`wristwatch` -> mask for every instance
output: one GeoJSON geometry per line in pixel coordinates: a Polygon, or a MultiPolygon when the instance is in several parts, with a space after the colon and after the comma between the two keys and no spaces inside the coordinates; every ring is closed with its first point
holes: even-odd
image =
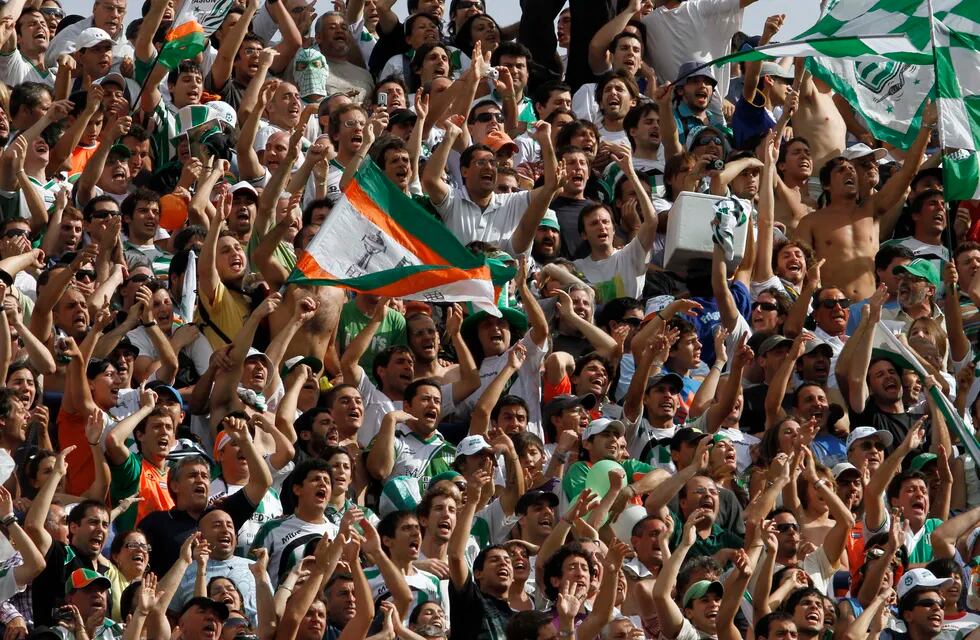
{"type": "Polygon", "coordinates": [[[7,527],[16,522],[17,522],[16,516],[12,513],[0,519],[0,523],[5,527],[7,527]]]}

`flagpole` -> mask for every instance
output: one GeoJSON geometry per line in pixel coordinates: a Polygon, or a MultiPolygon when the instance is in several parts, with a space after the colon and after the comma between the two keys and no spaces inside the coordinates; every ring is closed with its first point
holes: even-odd
{"type": "MultiPolygon", "coordinates": [[[[141,97],[146,87],[148,81],[158,64],[159,58],[159,52],[153,62],[145,77],[140,85],[139,91],[133,101],[133,106],[131,114],[134,115],[139,111],[139,106],[141,97]]],[[[178,18],[186,5],[191,0],[181,0],[180,7],[175,10],[174,15],[174,21],[178,18]]]]}
{"type": "MultiPolygon", "coordinates": [[[[938,83],[938,73],[936,73],[936,57],[937,53],[936,32],[936,24],[932,0],[927,0],[927,5],[930,23],[930,38],[932,49],[932,63],[937,85],[938,83]]],[[[950,211],[946,210],[947,226],[946,232],[947,240],[947,247],[951,259],[955,251],[955,232],[951,223],[950,225],[950,211]]],[[[943,119],[940,112],[940,103],[937,92],[936,97],[934,97],[935,104],[937,111],[937,124],[939,135],[939,154],[943,153],[942,143],[945,138],[943,127],[943,119]]]]}

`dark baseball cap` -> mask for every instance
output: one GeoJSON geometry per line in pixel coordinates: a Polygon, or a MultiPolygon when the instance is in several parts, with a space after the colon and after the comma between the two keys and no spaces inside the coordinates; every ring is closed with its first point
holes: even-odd
{"type": "Polygon", "coordinates": [[[519,500],[515,509],[516,513],[522,515],[526,514],[529,508],[534,505],[542,503],[546,503],[553,508],[557,507],[559,503],[559,499],[555,493],[538,489],[533,489],[524,493],[519,500]]]}
{"type": "Polygon", "coordinates": [[[669,447],[673,450],[679,450],[682,444],[688,444],[695,445],[702,439],[710,435],[698,429],[688,427],[684,427],[677,430],[674,435],[669,447]]]}

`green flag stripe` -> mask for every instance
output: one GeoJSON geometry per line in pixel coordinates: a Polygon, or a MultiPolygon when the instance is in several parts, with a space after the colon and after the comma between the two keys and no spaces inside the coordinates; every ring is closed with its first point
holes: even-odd
{"type": "MultiPolygon", "coordinates": [[[[925,102],[923,102],[912,120],[908,131],[904,134],[900,131],[888,127],[872,118],[864,118],[872,134],[876,138],[903,149],[908,149],[917,135],[920,127],[922,110],[925,106],[925,102]]],[[[847,83],[843,82],[841,78],[824,67],[815,58],[807,58],[805,65],[813,76],[823,81],[846,99],[849,104],[856,107],[859,102],[854,87],[847,83]]]]}
{"type": "Polygon", "coordinates": [[[476,256],[462,245],[447,227],[436,222],[428,212],[397,188],[370,159],[365,159],[356,175],[356,180],[381,210],[387,213],[395,222],[409,233],[423,242],[443,258],[446,262],[462,269],[470,269],[482,266],[484,262],[482,258],[476,256]]]}
{"type": "Polygon", "coordinates": [[[914,51],[903,35],[855,37],[821,37],[804,40],[796,40],[769,45],[746,51],[732,54],[713,60],[710,64],[717,66],[748,61],[771,60],[787,56],[858,57],[872,55],[910,64],[931,64],[932,60],[931,55],[918,51],[914,51]]]}
{"type": "Polygon", "coordinates": [[[943,160],[944,190],[946,198],[952,201],[971,200],[980,198],[980,168],[977,152],[967,154],[963,159],[952,159],[950,155],[945,156],[943,160]]]}

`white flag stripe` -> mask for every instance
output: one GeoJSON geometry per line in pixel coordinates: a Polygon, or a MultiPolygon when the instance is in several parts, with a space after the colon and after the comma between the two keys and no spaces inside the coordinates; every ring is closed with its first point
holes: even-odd
{"type": "Polygon", "coordinates": [[[941,113],[942,121],[941,132],[943,136],[943,146],[948,148],[976,150],[965,105],[962,100],[954,98],[940,98],[937,103],[941,113]]]}
{"type": "Polygon", "coordinates": [[[964,98],[980,94],[980,67],[978,63],[980,59],[978,52],[956,45],[955,41],[950,44],[950,56],[962,94],[964,98]]]}

